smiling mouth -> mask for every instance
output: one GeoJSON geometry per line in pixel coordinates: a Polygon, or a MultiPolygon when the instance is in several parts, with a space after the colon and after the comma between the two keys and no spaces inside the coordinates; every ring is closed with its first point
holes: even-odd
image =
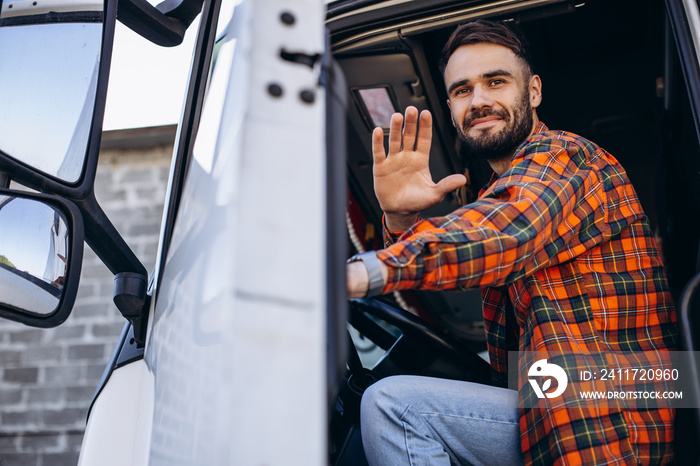
{"type": "Polygon", "coordinates": [[[501,117],[495,116],[489,116],[491,117],[480,118],[476,119],[470,123],[469,128],[475,128],[484,125],[489,125],[498,121],[503,121],[501,117]]]}

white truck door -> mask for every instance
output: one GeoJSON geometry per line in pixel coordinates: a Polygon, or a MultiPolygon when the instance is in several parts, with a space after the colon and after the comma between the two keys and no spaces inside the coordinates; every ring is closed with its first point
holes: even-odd
{"type": "Polygon", "coordinates": [[[320,83],[322,55],[325,49],[324,4],[317,0],[247,0],[237,5],[215,62],[173,232],[150,325],[145,360],[154,375],[155,393],[149,464],[156,465],[318,465],[327,463],[328,386],[327,333],[328,235],[326,165],[326,95],[320,83]]]}

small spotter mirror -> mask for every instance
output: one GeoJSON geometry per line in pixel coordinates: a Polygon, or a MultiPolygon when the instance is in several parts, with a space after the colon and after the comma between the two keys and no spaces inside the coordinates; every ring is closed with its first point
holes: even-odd
{"type": "Polygon", "coordinates": [[[394,98],[389,87],[385,86],[380,87],[355,89],[355,96],[359,103],[362,115],[370,130],[379,127],[383,128],[388,135],[392,114],[397,112],[394,98]]]}
{"type": "Polygon", "coordinates": [[[76,207],[51,196],[20,193],[0,190],[0,316],[34,326],[51,327],[62,323],[69,314],[75,299],[82,261],[83,243],[82,221],[76,207]]]}

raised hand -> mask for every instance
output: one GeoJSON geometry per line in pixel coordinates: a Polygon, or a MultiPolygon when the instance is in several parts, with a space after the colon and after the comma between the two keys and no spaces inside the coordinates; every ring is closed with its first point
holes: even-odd
{"type": "Polygon", "coordinates": [[[466,177],[460,174],[450,175],[441,180],[437,184],[433,182],[429,167],[429,155],[432,137],[432,116],[428,110],[419,113],[415,107],[407,107],[405,114],[405,125],[403,115],[396,113],[392,116],[390,127],[388,155],[385,151],[383,140],[383,129],[375,128],[373,135],[374,183],[375,193],[386,218],[387,227],[394,231],[404,230],[412,225],[416,220],[419,212],[441,202],[449,192],[466,184],[466,177]]]}

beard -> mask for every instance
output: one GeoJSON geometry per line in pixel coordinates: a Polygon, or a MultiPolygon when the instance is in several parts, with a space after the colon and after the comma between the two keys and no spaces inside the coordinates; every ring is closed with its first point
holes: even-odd
{"type": "Polygon", "coordinates": [[[464,120],[462,126],[457,128],[460,140],[464,143],[467,153],[472,156],[490,161],[498,161],[511,158],[516,148],[526,140],[533,128],[533,121],[532,108],[529,101],[529,91],[525,89],[519,101],[513,109],[513,117],[504,109],[485,108],[470,114],[464,120]],[[499,131],[488,130],[476,136],[467,136],[466,131],[474,120],[489,116],[499,116],[507,125],[499,131]]]}

